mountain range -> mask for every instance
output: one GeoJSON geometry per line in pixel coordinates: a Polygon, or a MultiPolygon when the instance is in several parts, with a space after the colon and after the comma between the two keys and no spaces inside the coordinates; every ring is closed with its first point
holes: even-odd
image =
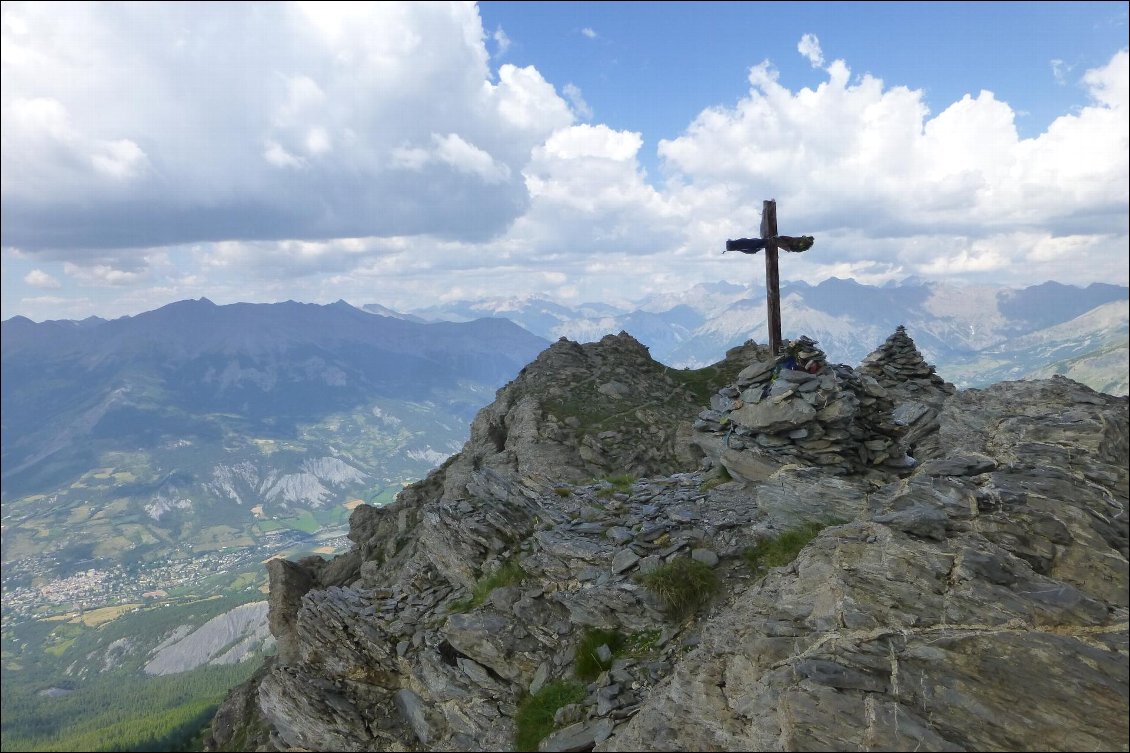
{"type": "Polygon", "coordinates": [[[252,546],[281,527],[307,533],[345,519],[349,500],[386,500],[461,446],[472,414],[548,343],[514,324],[497,318],[460,323],[421,323],[367,313],[343,302],[327,305],[294,303],[217,305],[203,299],[179,302],[133,317],[35,323],[19,316],[2,323],[2,444],[5,563],[32,554],[58,553],[60,562],[115,557],[145,558],[184,547],[252,546]]]}
{"type": "MultiPolygon", "coordinates": [[[[1097,283],[1082,288],[1053,282],[1019,289],[987,286],[961,286],[910,280],[897,285],[871,286],[833,277],[814,286],[803,282],[784,282],[780,290],[784,338],[813,337],[833,361],[856,365],[899,325],[904,325],[922,352],[943,377],[960,387],[980,387],[1005,379],[1035,378],[1059,372],[1109,394],[1126,394],[1128,387],[1128,287],[1097,283]]],[[[547,339],[565,337],[582,342],[593,341],[605,334],[626,331],[647,345],[656,359],[671,366],[698,368],[713,362],[727,349],[750,339],[766,343],[765,291],[759,287],[721,282],[697,285],[681,293],[645,297],[630,305],[584,304],[573,306],[534,297],[454,301],[411,310],[407,316],[428,320],[463,321],[485,316],[504,317],[547,339]]]]}
{"type": "MultiPolygon", "coordinates": [[[[60,563],[91,560],[107,554],[141,560],[173,541],[202,550],[253,545],[282,531],[300,538],[327,526],[343,525],[350,503],[390,501],[403,484],[421,476],[458,449],[474,412],[551,340],[595,341],[605,334],[628,330],[662,363],[679,368],[701,368],[735,345],[766,338],[763,290],[724,281],[642,299],[629,306],[594,303],[570,305],[533,297],[455,301],[399,313],[376,302],[359,309],[343,301],[327,305],[297,303],[216,305],[206,299],[182,301],[134,317],[36,322],[18,316],[2,323],[2,496],[5,506],[5,562],[46,550],[60,552],[60,563]]],[[[833,278],[816,285],[790,281],[781,288],[784,335],[814,337],[831,361],[856,364],[902,324],[940,375],[962,388],[1061,373],[1109,394],[1126,394],[1128,386],[1128,288],[1098,283],[1082,288],[1051,282],[1023,289],[962,287],[914,281],[878,287],[833,278]]]]}

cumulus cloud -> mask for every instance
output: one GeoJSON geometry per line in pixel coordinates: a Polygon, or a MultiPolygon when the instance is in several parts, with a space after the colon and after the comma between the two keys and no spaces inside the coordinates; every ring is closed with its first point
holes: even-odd
{"type": "Polygon", "coordinates": [[[760,260],[721,254],[723,240],[757,233],[762,199],[777,198],[781,233],[816,235],[816,247],[782,261],[781,278],[818,281],[834,275],[876,284],[912,275],[975,279],[986,276],[999,283],[1126,281],[1128,158],[1128,51],[1083,74],[1053,67],[1090,99],[1031,139],[1018,136],[1015,111],[995,93],[977,89],[931,113],[923,92],[854,73],[843,59],[826,63],[816,35],[804,34],[796,49],[823,73],[815,87],[789,88],[768,60],[748,69],[748,92],[734,105],[705,108],[678,137],[649,144],[642,133],[596,122],[579,86],[548,81],[534,66],[490,65],[511,43],[501,28],[486,33],[474,5],[437,3],[217,5],[203,18],[191,5],[72,5],[64,15],[41,5],[4,4],[0,116],[4,300],[49,302],[30,290],[60,284],[108,307],[98,313],[129,313],[182,297],[208,296],[216,300],[372,300],[407,308],[424,300],[524,290],[579,300],[679,289],[700,280],[756,281],[760,260]],[[640,157],[655,149],[662,175],[647,176],[640,157]]]}
{"type": "MultiPolygon", "coordinates": [[[[492,74],[477,7],[462,3],[427,3],[219,5],[204,13],[189,5],[73,5],[63,14],[44,4],[3,4],[3,90],[0,101],[3,135],[2,233],[5,244],[66,259],[86,248],[122,248],[236,239],[356,237],[427,233],[443,237],[487,238],[500,233],[523,212],[530,198],[519,175],[535,146],[575,118],[569,104],[534,68],[505,65],[492,74]]],[[[491,36],[500,51],[509,43],[500,28],[491,36]]]]}
{"type": "Polygon", "coordinates": [[[598,33],[593,29],[589,27],[582,28],[580,33],[584,36],[590,39],[594,39],[598,37],[598,33]]]}
{"type": "Polygon", "coordinates": [[[56,289],[61,287],[60,282],[55,278],[39,269],[34,269],[23,277],[24,283],[31,287],[43,289],[56,289]]]}
{"type": "Polygon", "coordinates": [[[120,269],[106,264],[82,265],[66,262],[64,266],[64,272],[79,283],[95,287],[118,286],[129,286],[140,282],[148,278],[147,272],[143,270],[134,270],[120,269]]]}
{"type": "Polygon", "coordinates": [[[797,49],[810,63],[815,69],[824,65],[824,59],[818,38],[813,34],[806,33],[801,38],[798,44],[797,49]]]}
{"type": "MultiPolygon", "coordinates": [[[[888,86],[869,74],[854,79],[845,63],[838,60],[827,66],[828,79],[814,89],[789,90],[779,83],[777,72],[767,61],[750,69],[750,93],[733,108],[711,108],[701,113],[680,138],[660,142],[659,151],[682,185],[681,194],[688,202],[711,191],[715,201],[700,205],[699,221],[712,234],[725,227],[736,234],[757,226],[748,208],[771,196],[779,200],[782,231],[818,235],[818,249],[832,246],[845,255],[854,255],[852,233],[864,232],[874,259],[884,240],[902,241],[919,237],[946,239],[945,244],[905,244],[885,260],[918,275],[966,275],[993,270],[1032,275],[1029,240],[1017,246],[1017,234],[1035,231],[1044,238],[1086,233],[1119,240],[1126,249],[1128,190],[1127,52],[1122,50],[1105,65],[1087,72],[1082,79],[1093,104],[1055,120],[1044,134],[1028,139],[1019,138],[1012,109],[988,90],[966,96],[931,117],[920,90],[888,86]]],[[[1112,249],[1094,261],[1124,280],[1125,260],[1112,249]]],[[[813,259],[796,262],[801,273],[820,253],[814,250],[813,259]]]]}

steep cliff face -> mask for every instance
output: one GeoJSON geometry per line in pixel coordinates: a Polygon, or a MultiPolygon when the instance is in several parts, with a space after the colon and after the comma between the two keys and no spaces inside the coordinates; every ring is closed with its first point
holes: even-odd
{"type": "Polygon", "coordinates": [[[477,416],[465,450],[385,508],[358,507],[351,520],[352,552],[332,561],[271,562],[271,625],[280,653],[262,675],[233,693],[217,715],[208,744],[210,750],[512,750],[518,706],[532,694],[570,682],[579,695],[552,714],[557,729],[540,743],[544,750],[753,749],[1127,749],[1128,403],[1061,379],[926,396],[931,420],[919,426],[920,462],[916,467],[836,475],[802,463],[784,463],[762,480],[739,482],[700,469],[689,426],[710,394],[765,354],[753,344],[735,350],[708,375],[715,382],[704,393],[699,374],[666,370],[626,334],[583,346],[561,340],[538,357],[477,416]],[[680,618],[639,576],[690,560],[712,571],[721,589],[698,613],[680,618]],[[801,522],[831,523],[788,566],[753,571],[741,554],[801,522]],[[578,681],[585,652],[599,654],[597,672],[578,681]]]}

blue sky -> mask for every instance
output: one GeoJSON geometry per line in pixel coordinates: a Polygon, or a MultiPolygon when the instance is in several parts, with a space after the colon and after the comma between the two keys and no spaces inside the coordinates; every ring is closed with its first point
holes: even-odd
{"type": "Polygon", "coordinates": [[[915,277],[957,284],[1126,283],[1129,203],[1127,3],[1072,3],[323,3],[115,5],[3,3],[1,317],[64,318],[132,314],[185,298],[374,302],[405,310],[452,298],[535,295],[568,302],[633,300],[720,279],[760,283],[763,272],[720,254],[726,238],[752,234],[763,199],[777,198],[782,232],[814,234],[816,246],[782,265],[782,280],[851,277],[875,285],[915,277]]]}
{"type": "Polygon", "coordinates": [[[887,1],[867,3],[838,2],[762,3],[720,2],[679,3],[559,2],[487,2],[478,4],[488,35],[501,28],[510,40],[505,53],[495,59],[536,67],[552,82],[570,82],[580,87],[597,120],[615,128],[643,131],[650,142],[675,137],[709,104],[731,105],[748,92],[747,69],[764,58],[772,61],[789,88],[816,87],[824,78],[796,48],[805,33],[817,36],[826,59],[844,58],[856,74],[871,73],[887,82],[924,90],[926,102],[935,113],[966,94],[988,88],[1018,111],[1017,126],[1022,137],[1036,136],[1058,116],[1088,103],[1085,90],[1070,84],[1072,73],[1108,63],[1111,53],[1127,45],[1127,7],[1125,3],[1033,2],[900,3],[887,1]],[[1060,80],[1052,60],[1059,60],[1060,80]]]}

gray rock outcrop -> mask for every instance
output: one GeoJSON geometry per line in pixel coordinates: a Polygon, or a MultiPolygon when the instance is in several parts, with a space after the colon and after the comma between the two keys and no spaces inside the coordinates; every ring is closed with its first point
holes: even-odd
{"type": "Polygon", "coordinates": [[[1063,380],[1009,384],[958,394],[941,415],[942,444],[954,450],[949,466],[923,464],[907,481],[889,485],[869,498],[867,515],[824,533],[789,567],[773,573],[714,616],[702,631],[702,640],[630,721],[597,750],[1066,750],[1127,748],[1127,632],[1126,403],[1063,380]]]}
{"type": "MultiPolygon", "coordinates": [[[[897,409],[875,379],[834,371],[783,379],[752,343],[708,373],[739,392],[715,395],[732,401],[757,384],[821,412],[804,394],[859,401],[838,426],[857,455],[849,464],[818,464],[798,453],[782,464],[770,453],[743,455],[766,461],[765,474],[744,484],[726,483],[696,468],[688,428],[704,398],[695,383],[703,374],[681,374],[654,364],[639,344],[624,335],[587,346],[561,341],[541,355],[476,418],[465,450],[385,508],[358,507],[351,518],[352,552],[337,558],[271,563],[270,622],[279,655],[219,708],[208,750],[512,750],[515,718],[521,700],[554,682],[576,683],[582,699],[556,709],[554,731],[540,742],[541,750],[741,750],[870,749],[991,750],[1128,750],[1128,670],[1128,403],[1063,379],[1006,384],[946,396],[917,467],[884,472],[883,447],[866,445],[897,409]],[[721,591],[696,615],[677,621],[638,576],[683,558],[717,575],[721,591]],[[742,556],[749,548],[812,520],[830,523],[790,564],[755,572],[742,556]],[[602,669],[593,680],[577,680],[577,646],[596,630],[623,638],[594,647],[602,669]]],[[[798,403],[793,414],[745,416],[746,440],[784,434],[792,447],[815,421],[798,403]]]]}

